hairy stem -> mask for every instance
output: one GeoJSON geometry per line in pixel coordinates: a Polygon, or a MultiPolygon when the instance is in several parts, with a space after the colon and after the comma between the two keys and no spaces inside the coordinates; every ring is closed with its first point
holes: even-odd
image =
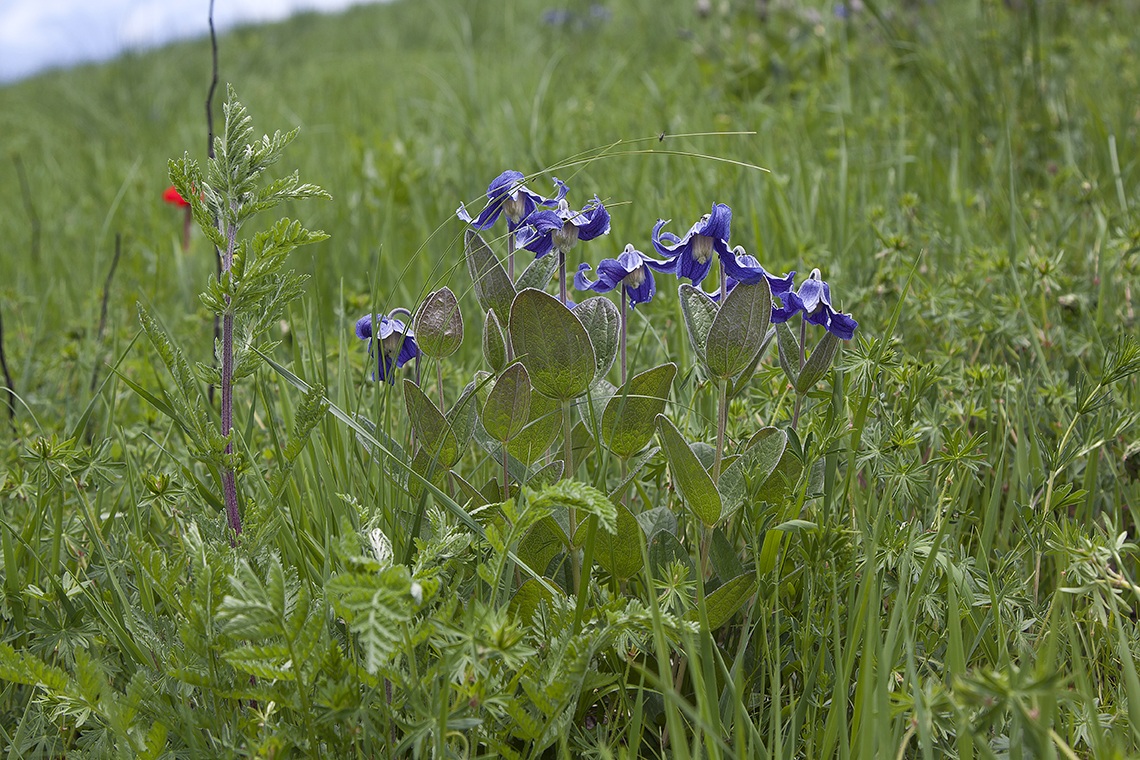
{"type": "Polygon", "coordinates": [[[712,478],[715,484],[719,479],[723,454],[725,433],[727,418],[727,380],[718,380],[718,407],[717,440],[712,474],[712,478]]]}
{"type": "MultiPolygon", "coordinates": [[[[221,431],[224,436],[232,435],[233,419],[233,342],[234,314],[230,308],[231,298],[226,294],[226,308],[222,318],[221,420],[221,431]]],[[[232,439],[227,445],[225,451],[226,460],[222,470],[223,492],[229,525],[235,534],[240,534],[242,530],[236,491],[236,477],[232,461],[233,451],[232,439]]],[[[221,265],[223,273],[230,271],[236,246],[237,221],[226,222],[227,245],[221,265]]],[[[236,217],[236,204],[231,203],[231,213],[236,217]]]]}
{"type": "MultiPolygon", "coordinates": [[[[805,364],[806,320],[801,317],[799,343],[799,359],[798,366],[801,373],[805,364]]],[[[804,396],[797,391],[792,420],[792,427],[794,431],[797,427],[798,421],[804,396]]]]}
{"type": "Polygon", "coordinates": [[[514,275],[514,264],[516,243],[514,234],[508,231],[507,239],[508,253],[507,271],[509,278],[513,285],[515,280],[514,275]]]}
{"type": "Polygon", "coordinates": [[[620,336],[621,374],[621,382],[624,387],[627,379],[627,344],[628,318],[627,314],[628,286],[623,283],[621,291],[620,306],[620,336]]]}
{"type": "MultiPolygon", "coordinates": [[[[571,415],[571,400],[563,400],[562,405],[564,436],[564,457],[565,461],[564,476],[568,479],[572,479],[574,475],[572,445],[572,431],[573,425],[571,415]]],[[[577,554],[572,548],[570,552],[572,571],[573,585],[575,593],[579,591],[581,568],[577,554]]],[[[569,537],[572,544],[577,527],[577,517],[575,507],[568,507],[569,537]]]]}
{"type": "Polygon", "coordinates": [[[567,292],[566,263],[565,252],[559,249],[559,273],[560,295],[560,299],[563,305],[567,306],[567,292]]]}

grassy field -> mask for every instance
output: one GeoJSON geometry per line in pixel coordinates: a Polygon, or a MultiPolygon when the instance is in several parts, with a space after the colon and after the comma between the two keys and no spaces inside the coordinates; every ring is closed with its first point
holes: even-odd
{"type": "MultiPolygon", "coordinates": [[[[330,236],[291,255],[305,290],[269,332],[278,345],[236,389],[234,436],[244,534],[232,547],[223,512],[222,455],[195,435],[194,409],[216,426],[216,403],[205,401],[215,320],[199,294],[215,271],[212,245],[198,229],[182,251],[182,211],[162,203],[171,157],[205,161],[209,42],[200,40],[0,88],[0,315],[14,414],[0,405],[0,743],[6,757],[434,756],[607,757],[1131,757],[1140,755],[1140,592],[1135,535],[1140,517],[1140,218],[1140,7],[1125,0],[956,0],[771,3],[763,20],[751,1],[718,2],[702,17],[689,0],[568,2],[573,17],[555,24],[533,0],[435,0],[358,8],[338,17],[307,16],[222,36],[216,120],[229,82],[261,133],[300,128],[272,177],[296,170],[332,198],[286,203],[249,225],[259,231],[286,215],[330,236]],[[772,348],[727,405],[726,462],[747,462],[758,430],[787,438],[773,476],[745,471],[736,508],[702,519],[663,429],[628,463],[598,439],[594,407],[619,384],[617,368],[574,404],[568,480],[546,485],[540,468],[564,450],[559,426],[536,462],[511,461],[512,499],[501,505],[499,447],[481,427],[443,479],[419,465],[403,387],[371,382],[368,348],[352,332],[360,316],[415,306],[443,285],[459,295],[466,335],[455,355],[422,363],[426,396],[447,410],[485,370],[482,308],[467,270],[459,204],[481,209],[489,180],[517,168],[541,194],[566,180],[575,209],[597,193],[613,216],[610,235],[574,247],[567,266],[616,256],[627,242],[650,254],[655,221],[680,234],[715,202],[732,206],[732,238],[773,272],[822,270],[836,306],[860,322],[830,371],[799,400],[772,348]],[[140,335],[139,304],[200,371],[200,383],[170,372],[153,336],[140,335]],[[375,530],[389,541],[394,562],[379,556],[375,530]]],[[[674,277],[658,274],[657,297],[630,317],[630,374],[676,362],[666,415],[715,481],[719,385],[689,340],[674,277]]],[[[484,234],[497,254],[507,249],[502,227],[484,234]]]]}

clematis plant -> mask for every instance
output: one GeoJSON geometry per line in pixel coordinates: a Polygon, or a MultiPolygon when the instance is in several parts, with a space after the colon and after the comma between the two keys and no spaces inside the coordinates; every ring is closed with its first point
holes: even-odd
{"type": "Polygon", "coordinates": [[[377,366],[372,375],[373,379],[394,384],[396,376],[395,369],[401,368],[408,362],[418,358],[420,354],[413,332],[404,322],[393,315],[403,313],[407,311],[399,308],[388,315],[380,315],[379,324],[374,323],[372,314],[365,315],[356,322],[355,331],[357,337],[368,342],[370,359],[374,356],[377,360],[377,366]],[[376,353],[372,353],[374,344],[376,353]]]}
{"type": "Polygon", "coordinates": [[[508,241],[508,276],[514,281],[514,255],[516,247],[515,233],[528,222],[529,216],[538,209],[556,206],[565,196],[568,190],[567,186],[555,177],[556,193],[554,198],[548,199],[528,189],[523,183],[525,179],[523,174],[514,170],[506,170],[489,184],[486,194],[488,202],[478,216],[473,218],[462,203],[456,211],[456,216],[478,230],[491,229],[501,216],[505,216],[509,232],[508,241]]]}
{"type": "Polygon", "coordinates": [[[579,290],[603,293],[621,288],[620,318],[620,331],[621,380],[624,385],[627,378],[627,335],[628,331],[626,305],[633,309],[637,304],[650,302],[657,291],[650,266],[654,263],[663,264],[638,250],[628,243],[622,253],[615,259],[605,259],[598,264],[598,279],[592,281],[585,275],[591,268],[588,263],[581,263],[574,279],[574,287],[579,290]]]}
{"type": "MultiPolygon", "coordinates": [[[[767,280],[772,295],[781,296],[791,290],[794,283],[795,271],[790,272],[781,277],[770,274],[755,257],[747,253],[743,247],[738,245],[727,255],[720,257],[722,270],[725,274],[725,287],[728,293],[739,283],[746,284],[754,284],[763,279],[767,280]]],[[[713,296],[715,301],[721,297],[719,289],[713,296]]]]}
{"type": "MultiPolygon", "coordinates": [[[[670,220],[659,220],[653,228],[652,241],[657,252],[668,260],[668,268],[661,271],[670,271],[680,278],[688,279],[697,286],[705,279],[711,267],[714,254],[723,260],[732,256],[728,246],[730,234],[732,212],[729,206],[715,202],[710,213],[701,217],[682,238],[662,229],[670,220]]],[[[724,290],[724,273],[722,269],[722,290],[724,290]]]]}
{"type": "MultiPolygon", "coordinates": [[[[564,197],[559,198],[556,210],[538,210],[529,216],[527,229],[520,232],[520,242],[538,258],[557,252],[559,261],[560,299],[565,306],[567,302],[565,255],[580,241],[590,241],[610,232],[610,215],[596,194],[593,200],[589,202],[579,211],[572,210],[564,197]]],[[[565,184],[560,184],[564,195],[565,184]]]]}

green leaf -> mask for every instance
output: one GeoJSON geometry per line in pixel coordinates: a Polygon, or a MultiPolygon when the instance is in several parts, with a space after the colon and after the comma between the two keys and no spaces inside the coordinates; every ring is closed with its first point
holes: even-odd
{"type": "Polygon", "coordinates": [[[724,532],[719,528],[715,528],[712,533],[709,550],[712,566],[718,578],[723,579],[735,578],[744,572],[736,550],[730,542],[724,532]]]}
{"type": "Polygon", "coordinates": [[[769,285],[764,278],[757,283],[750,285],[738,284],[723,301],[712,322],[706,339],[705,360],[713,377],[724,380],[728,380],[747,370],[763,343],[768,330],[771,316],[771,297],[769,285]]]}
{"type": "Polygon", "coordinates": [[[540,393],[558,400],[569,400],[581,395],[587,390],[595,375],[595,354],[588,335],[581,322],[557,299],[539,290],[526,289],[516,297],[510,309],[509,333],[516,355],[527,369],[534,389],[540,393]]]}
{"type": "MultiPolygon", "coordinates": [[[[744,606],[754,595],[758,587],[758,583],[754,574],[749,573],[736,576],[717,589],[706,598],[707,617],[710,630],[716,630],[728,622],[736,612],[744,606]]],[[[696,621],[698,616],[698,611],[694,609],[685,615],[687,620],[696,621]]]]}
{"type": "Polygon", "coordinates": [[[486,314],[482,342],[484,357],[490,367],[496,372],[500,372],[506,365],[506,351],[505,338],[501,327],[494,311],[488,310],[486,314]]]}
{"type": "Polygon", "coordinates": [[[508,452],[515,458],[529,466],[542,457],[558,437],[562,427],[562,411],[559,402],[542,395],[532,393],[527,423],[509,442],[507,446],[508,452]]]}
{"type": "Polygon", "coordinates": [[[432,459],[438,460],[444,468],[449,468],[457,462],[460,454],[459,442],[451,426],[440,411],[412,380],[405,378],[403,384],[405,400],[408,416],[417,434],[422,450],[432,459]]]}
{"type": "Polygon", "coordinates": [[[493,438],[505,443],[518,434],[527,423],[531,399],[530,379],[524,366],[516,363],[507,368],[500,376],[492,389],[482,410],[482,419],[484,427],[493,438]]]}
{"type": "Polygon", "coordinates": [[[462,343],[464,331],[462,317],[456,297],[449,288],[445,287],[428,295],[417,311],[412,321],[417,345],[422,354],[435,358],[443,358],[451,355],[457,351],[462,343]]]}
{"type": "Polygon", "coordinates": [[[776,327],[769,327],[760,347],[747,368],[729,384],[727,391],[728,398],[732,399],[741,393],[753,377],[761,359],[776,335],[776,327]]]}
{"type": "Polygon", "coordinates": [[[659,414],[656,419],[659,434],[665,451],[673,481],[684,502],[706,526],[713,526],[720,517],[722,507],[721,498],[708,472],[700,462],[674,424],[664,414],[659,414]]]}
{"type": "Polygon", "coordinates": [[[706,294],[701,290],[687,283],[679,285],[678,293],[688,336],[696,354],[701,363],[705,363],[706,347],[709,333],[718,309],[717,304],[706,294]]]}
{"type": "Polygon", "coordinates": [[[663,506],[647,510],[637,514],[636,517],[647,539],[651,541],[658,532],[665,531],[675,534],[677,529],[677,518],[667,506],[663,506]]]}
{"type": "Polygon", "coordinates": [[[721,495],[726,514],[732,513],[743,505],[752,491],[765,482],[780,463],[787,444],[787,435],[783,431],[773,427],[765,427],[752,436],[746,445],[744,453],[725,469],[718,482],[718,490],[721,495]]]}
{"type": "Polygon", "coordinates": [[[544,290],[546,286],[558,269],[558,256],[547,256],[535,258],[526,268],[517,280],[516,289],[520,291],[529,288],[544,290]]]}
{"type": "Polygon", "coordinates": [[[533,488],[538,488],[545,485],[551,485],[557,482],[562,478],[564,470],[564,461],[560,459],[551,461],[551,462],[532,473],[527,481],[527,485],[533,488]]]}
{"type": "Polygon", "coordinates": [[[691,556],[674,534],[667,531],[657,531],[650,543],[649,553],[650,565],[655,578],[664,578],[664,571],[669,564],[675,561],[679,561],[689,569],[689,580],[695,579],[695,568],[691,556]]]}
{"type": "Polygon", "coordinates": [[[505,324],[509,318],[511,303],[515,296],[515,290],[504,268],[484,240],[476,231],[469,229],[465,233],[465,246],[468,271],[473,281],[476,296],[483,310],[493,310],[498,318],[500,324],[505,324]]]}
{"type": "MultiPolygon", "coordinates": [[[[412,459],[411,468],[414,472],[430,482],[434,486],[442,490],[444,486],[448,469],[426,449],[420,448],[412,459]]],[[[422,482],[415,478],[408,478],[408,491],[413,500],[417,502],[423,497],[425,489],[422,482]]]]}
{"type": "Polygon", "coordinates": [[[565,531],[552,516],[547,516],[533,525],[519,542],[517,553],[519,558],[537,573],[542,574],[555,556],[568,548],[569,544],[565,531]]]}
{"type": "Polygon", "coordinates": [[[777,465],[769,476],[753,494],[753,502],[766,502],[778,507],[784,505],[791,497],[793,490],[798,482],[803,470],[803,466],[801,461],[790,448],[785,448],[777,465]]]}
{"type": "Polygon", "coordinates": [[[445,415],[447,422],[451,426],[459,445],[460,455],[465,450],[474,432],[476,415],[479,400],[477,383],[473,382],[466,386],[453,406],[445,415]]]}
{"type": "Polygon", "coordinates": [[[613,366],[620,346],[620,314],[617,307],[607,298],[598,296],[587,299],[576,306],[573,313],[585,328],[595,353],[596,365],[594,379],[603,378],[613,366]]]}
{"type": "Polygon", "coordinates": [[[810,390],[825,376],[837,354],[840,345],[841,339],[832,334],[827,332],[812,351],[801,370],[795,384],[796,391],[800,394],[805,394],[810,390]]]}
{"type": "Polygon", "coordinates": [[[781,367],[792,386],[796,387],[799,377],[799,365],[800,347],[798,339],[786,322],[776,324],[778,356],[781,367]]]}
{"type": "Polygon", "coordinates": [[[580,515],[596,515],[599,519],[599,525],[606,531],[612,534],[616,531],[617,513],[616,507],[606,494],[593,487],[578,481],[562,480],[555,484],[543,487],[531,495],[532,508],[550,510],[575,508],[580,515]]]}
{"type": "Polygon", "coordinates": [[[611,500],[616,501],[620,500],[630,483],[635,479],[651,458],[655,456],[660,449],[654,445],[644,452],[630,463],[628,469],[628,473],[610,493],[611,500]]]}
{"type": "Polygon", "coordinates": [[[527,623],[531,622],[542,601],[552,602],[554,597],[550,590],[532,578],[521,584],[508,605],[508,613],[527,623]]]}
{"type": "MultiPolygon", "coordinates": [[[[640,547],[640,526],[636,518],[622,504],[616,504],[616,532],[612,534],[600,531],[595,533],[593,557],[596,562],[613,576],[623,580],[633,577],[642,567],[642,557],[640,547]]],[[[584,520],[578,525],[574,539],[574,545],[579,546],[584,545],[587,535],[589,522],[584,520]]]]}
{"type": "Polygon", "coordinates": [[[664,411],[671,385],[676,373],[676,364],[668,363],[635,375],[613,395],[605,407],[601,422],[602,437],[614,454],[623,459],[627,459],[645,447],[652,438],[656,424],[656,416],[664,411]]]}

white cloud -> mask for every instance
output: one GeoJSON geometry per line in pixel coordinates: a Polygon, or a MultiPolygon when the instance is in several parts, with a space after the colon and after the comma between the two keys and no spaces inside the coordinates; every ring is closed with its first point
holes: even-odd
{"type": "MultiPolygon", "coordinates": [[[[18,79],[45,68],[108,58],[127,48],[136,49],[157,46],[176,39],[208,34],[209,0],[0,0],[0,82],[18,79]]],[[[215,24],[219,31],[241,23],[259,23],[280,20],[299,10],[338,11],[353,5],[385,0],[215,0],[215,24]]]]}

